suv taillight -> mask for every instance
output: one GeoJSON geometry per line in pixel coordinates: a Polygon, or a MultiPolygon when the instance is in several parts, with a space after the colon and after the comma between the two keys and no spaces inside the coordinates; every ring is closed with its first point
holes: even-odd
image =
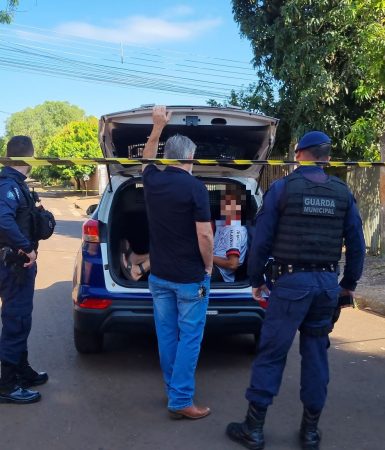
{"type": "Polygon", "coordinates": [[[89,219],[83,224],[82,231],[82,238],[84,242],[96,243],[100,243],[99,234],[99,227],[98,220],[93,219],[89,219]]]}
{"type": "Polygon", "coordinates": [[[109,299],[89,298],[85,298],[82,302],[78,304],[81,308],[88,309],[107,309],[112,303],[113,302],[109,299]]]}

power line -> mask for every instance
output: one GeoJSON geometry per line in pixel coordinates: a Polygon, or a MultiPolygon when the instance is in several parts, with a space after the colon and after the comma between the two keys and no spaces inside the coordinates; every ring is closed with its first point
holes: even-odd
{"type": "Polygon", "coordinates": [[[84,39],[67,35],[61,38],[62,33],[35,27],[19,26],[20,30],[4,34],[0,28],[0,67],[20,71],[24,70],[30,73],[41,73],[47,76],[77,79],[90,83],[112,84],[124,87],[134,87],[157,90],[223,100],[227,98],[231,90],[241,90],[244,86],[255,82],[256,75],[248,68],[239,66],[243,62],[229,59],[206,57],[183,52],[164,51],[168,56],[153,53],[154,49],[139,46],[127,45],[116,46],[88,42],[84,39]]]}
{"type": "MultiPolygon", "coordinates": [[[[171,75],[166,75],[144,71],[131,69],[128,71],[141,75],[155,75],[164,78],[182,81],[182,82],[189,81],[205,85],[209,85],[222,86],[228,89],[234,89],[240,86],[237,85],[215,81],[204,80],[193,78],[183,77],[179,77],[171,75]]],[[[21,50],[26,52],[32,49],[34,52],[33,54],[37,56],[46,56],[50,57],[50,50],[48,50],[49,53],[42,52],[38,53],[34,50],[43,50],[38,47],[33,47],[20,44],[12,44],[7,46],[0,38],[0,42],[3,42],[2,46],[12,51],[14,48],[16,52],[20,47],[21,50]]],[[[61,60],[65,60],[70,61],[68,58],[64,58],[60,56],[56,56],[61,60]]],[[[128,70],[120,67],[115,67],[116,70],[128,70]]],[[[102,64],[103,68],[112,67],[103,65],[102,64]]],[[[94,63],[89,63],[94,66],[94,63]]],[[[101,64],[96,64],[99,66],[101,64]]],[[[43,49],[45,51],[47,49],[43,49]]],[[[1,43],[0,46],[1,49],[1,43]]]]}
{"type": "MultiPolygon", "coordinates": [[[[114,54],[120,61],[121,53],[121,48],[117,46],[109,46],[86,42],[85,39],[79,38],[63,38],[51,35],[54,31],[46,30],[42,33],[35,33],[13,30],[13,34],[7,31],[6,36],[8,39],[11,35],[15,35],[15,39],[21,39],[25,41],[45,42],[52,46],[61,47],[70,47],[71,51],[80,48],[83,52],[86,45],[88,52],[95,52],[99,53],[109,49],[109,55],[114,54]]],[[[219,68],[222,72],[228,68],[232,68],[235,73],[245,76],[255,77],[255,71],[250,67],[250,63],[247,63],[247,67],[232,66],[231,64],[226,64],[214,63],[211,57],[206,57],[201,61],[194,59],[192,64],[186,64],[187,67],[212,70],[212,67],[219,68]],[[209,62],[205,61],[208,59],[212,61],[209,62]]],[[[140,53],[140,59],[144,61],[160,63],[164,61],[167,65],[171,63],[189,62],[189,60],[173,56],[164,56],[161,54],[162,50],[155,54],[144,51],[142,47],[125,44],[124,48],[130,53],[140,53]],[[145,58],[142,56],[150,56],[151,58],[145,58]]],[[[190,55],[190,54],[179,52],[183,55],[190,55]]]]}
{"type": "MultiPolygon", "coordinates": [[[[72,40],[82,40],[86,45],[102,47],[103,48],[107,48],[115,50],[116,47],[106,45],[106,41],[99,40],[87,38],[83,38],[73,34],[60,32],[59,31],[46,29],[39,27],[28,26],[15,23],[13,25],[22,29],[24,28],[28,29],[37,30],[40,32],[48,34],[52,34],[66,37],[58,37],[55,39],[72,40]],[[97,42],[103,42],[103,45],[95,43],[97,42]],[[85,41],[90,41],[91,39],[92,43],[85,41]]],[[[197,58],[206,59],[243,64],[249,66],[251,62],[226,58],[222,58],[206,55],[202,55],[189,52],[175,51],[177,50],[162,49],[131,44],[125,44],[125,45],[136,49],[153,51],[157,52],[155,55],[162,51],[170,54],[183,55],[197,58]]],[[[154,54],[150,53],[148,54],[154,57],[154,54]]]]}
{"type": "MultiPolygon", "coordinates": [[[[211,76],[215,73],[226,73],[228,78],[232,78],[250,83],[255,81],[255,72],[249,68],[235,68],[229,71],[225,67],[232,69],[232,65],[221,65],[197,61],[193,64],[188,63],[188,60],[184,60],[167,57],[160,55],[153,55],[156,59],[147,58],[143,57],[144,53],[140,53],[140,56],[134,56],[128,52],[125,52],[126,56],[123,64],[140,66],[136,61],[142,61],[151,63],[141,66],[161,70],[165,70],[168,68],[174,72],[189,72],[193,71],[197,74],[211,76]],[[185,67],[188,71],[178,68],[185,67]],[[164,67],[158,66],[164,63],[164,67]],[[154,63],[158,65],[154,67],[154,63]]],[[[28,42],[29,47],[31,42],[39,42],[41,48],[51,51],[60,51],[63,53],[70,53],[79,57],[84,57],[89,58],[93,56],[88,52],[95,53],[95,58],[99,55],[102,60],[120,62],[122,63],[121,56],[122,48],[107,47],[115,52],[106,54],[101,51],[99,47],[96,49],[85,49],[81,46],[85,43],[80,42],[80,46],[71,44],[69,48],[69,44],[53,43],[51,38],[41,35],[33,35],[27,34],[25,37],[23,32],[24,39],[20,39],[18,34],[14,35],[14,40],[19,40],[28,42]],[[108,59],[115,55],[116,60],[108,59]],[[41,47],[44,43],[47,47],[41,47]],[[77,53],[78,49],[83,53],[77,53]]],[[[12,43],[10,34],[0,31],[0,35],[4,36],[7,40],[12,43]]]]}
{"type": "MultiPolygon", "coordinates": [[[[111,67],[99,64],[88,63],[61,57],[56,57],[49,55],[38,54],[18,49],[10,51],[23,54],[23,62],[18,58],[3,56],[2,59],[3,62],[14,63],[19,66],[33,64],[37,69],[38,67],[57,70],[59,73],[64,71],[73,70],[80,74],[83,73],[93,76],[112,77],[116,79],[122,79],[134,81],[137,83],[150,83],[155,86],[161,84],[177,86],[185,86],[185,80],[192,81],[198,81],[190,79],[180,79],[176,77],[169,82],[168,77],[153,77],[151,73],[140,71],[130,71],[126,69],[111,67]]],[[[197,82],[194,86],[201,89],[214,88],[207,83],[197,82]]],[[[228,92],[226,88],[216,87],[216,91],[228,92]]],[[[191,88],[188,90],[193,90],[196,88],[191,88]]]]}
{"type": "Polygon", "coordinates": [[[55,76],[62,75],[72,78],[109,83],[125,86],[129,85],[133,86],[150,88],[167,91],[176,92],[187,93],[191,95],[220,98],[224,98],[227,91],[223,89],[207,90],[208,86],[200,85],[196,88],[191,88],[176,82],[171,83],[165,80],[131,74],[127,70],[105,66],[98,64],[91,64],[65,58],[54,57],[51,55],[44,55],[20,49],[5,48],[6,52],[0,53],[0,65],[8,67],[24,68],[29,71],[44,73],[55,76]],[[19,58],[21,53],[24,58],[19,58]]]}
{"type": "Polygon", "coordinates": [[[53,55],[21,44],[8,44],[3,42],[0,44],[1,56],[1,60],[3,64],[9,66],[32,68],[36,71],[40,69],[52,73],[62,74],[72,70],[79,74],[80,78],[81,73],[90,79],[95,79],[95,74],[104,81],[118,81],[122,84],[126,84],[130,81],[137,85],[144,85],[162,88],[171,91],[176,90],[202,96],[212,96],[224,98],[228,95],[230,89],[239,89],[240,86],[214,81],[179,76],[167,75],[145,71],[105,65],[81,61],[65,57],[53,55]],[[186,87],[187,84],[194,87],[186,87]]]}

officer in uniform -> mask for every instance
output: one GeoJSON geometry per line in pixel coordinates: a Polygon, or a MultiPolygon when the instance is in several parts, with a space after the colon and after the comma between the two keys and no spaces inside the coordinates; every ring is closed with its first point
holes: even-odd
{"type": "MultiPolygon", "coordinates": [[[[328,335],[333,325],[333,315],[339,311],[339,298],[351,296],[362,273],[365,251],[361,220],[352,194],[344,182],[336,177],[326,175],[320,166],[300,166],[289,175],[275,182],[265,194],[262,208],[257,215],[256,226],[249,259],[249,274],[251,279],[253,298],[259,300],[263,293],[270,295],[266,316],[261,332],[259,350],[253,365],[250,385],[245,395],[249,403],[246,419],[243,423],[230,423],[227,428],[227,436],[248,448],[256,450],[264,449],[263,429],[267,408],[278,393],[287,356],[297,330],[300,330],[301,379],[300,397],[304,407],[300,433],[301,448],[308,450],[319,450],[320,435],[318,423],[326,399],[329,376],[327,350],[330,345],[328,335]],[[274,283],[271,294],[265,283],[264,275],[266,262],[270,256],[274,257],[274,283]],[[346,247],[346,261],[342,279],[338,284],[338,264],[344,243],[346,247]]],[[[301,161],[330,161],[331,140],[324,132],[314,131],[304,135],[296,147],[296,160],[301,161]]]]}
{"type": "MultiPolygon", "coordinates": [[[[0,173],[0,295],[2,302],[1,316],[2,320],[2,328],[0,342],[1,375],[0,382],[0,402],[22,404],[40,401],[40,393],[26,388],[45,383],[48,379],[47,374],[34,371],[29,364],[28,359],[27,341],[31,328],[34,290],[36,271],[36,256],[37,244],[34,240],[31,207],[31,201],[26,197],[31,194],[25,182],[26,176],[30,170],[30,166],[5,167],[0,173]]],[[[34,150],[31,139],[26,136],[15,136],[7,143],[7,157],[13,157],[33,156],[34,150]]]]}

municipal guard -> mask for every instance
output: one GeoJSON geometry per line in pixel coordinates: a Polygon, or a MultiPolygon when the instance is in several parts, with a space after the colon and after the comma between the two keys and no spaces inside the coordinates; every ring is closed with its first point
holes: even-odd
{"type": "MultiPolygon", "coordinates": [[[[320,435],[318,423],[326,399],[329,376],[327,350],[330,345],[328,335],[333,325],[333,315],[339,312],[340,298],[350,298],[362,273],[365,251],[361,220],[352,194],[344,182],[336,177],[326,175],[320,166],[300,166],[289,175],[275,182],[265,195],[262,208],[257,215],[256,226],[248,264],[252,287],[253,298],[258,301],[263,293],[271,295],[260,337],[259,350],[253,365],[250,385],[245,395],[249,403],[246,419],[243,423],[230,423],[227,428],[227,436],[248,448],[256,450],[264,449],[263,428],[267,409],[279,391],[287,355],[298,329],[300,333],[301,377],[300,397],[304,407],[299,436],[302,448],[308,450],[319,450],[320,435]],[[274,257],[272,276],[274,283],[271,293],[265,283],[264,275],[266,262],[270,256],[274,257]],[[346,245],[346,260],[342,280],[338,284],[338,266],[343,245],[346,245]]],[[[302,136],[295,151],[297,161],[330,161],[331,139],[324,132],[313,131],[302,136]]]]}
{"type": "MultiPolygon", "coordinates": [[[[34,203],[31,199],[29,189],[25,182],[26,176],[30,170],[30,166],[5,167],[0,173],[0,295],[2,302],[2,330],[0,340],[1,375],[0,382],[0,403],[17,403],[21,404],[35,402],[41,398],[40,393],[25,388],[42,384],[48,380],[47,374],[34,371],[29,364],[28,359],[27,340],[31,329],[34,289],[36,273],[36,258],[37,242],[33,236],[32,210],[34,203]]],[[[7,157],[22,157],[33,156],[34,150],[31,139],[26,136],[15,136],[7,143],[7,157]]]]}

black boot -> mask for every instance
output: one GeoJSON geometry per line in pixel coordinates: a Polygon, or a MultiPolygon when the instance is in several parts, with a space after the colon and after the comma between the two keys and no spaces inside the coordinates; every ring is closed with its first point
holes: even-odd
{"type": "Polygon", "coordinates": [[[300,432],[300,439],[303,450],[319,450],[319,445],[321,438],[321,433],[317,426],[322,411],[312,414],[308,409],[304,408],[301,425],[300,432]]]}
{"type": "Polygon", "coordinates": [[[3,361],[1,363],[0,394],[0,403],[9,403],[22,404],[33,403],[39,401],[41,397],[40,393],[35,391],[24,389],[17,384],[17,365],[16,365],[3,361]]]}
{"type": "Polygon", "coordinates": [[[28,361],[28,352],[23,352],[20,359],[17,370],[18,384],[24,388],[27,388],[33,386],[37,386],[46,383],[48,380],[48,374],[44,372],[37,372],[33,370],[28,361]]]}
{"type": "Polygon", "coordinates": [[[233,440],[239,443],[245,447],[252,450],[262,450],[265,444],[263,430],[263,428],[267,411],[267,408],[260,408],[250,402],[245,421],[241,423],[230,423],[227,427],[227,435],[233,440]]]}

